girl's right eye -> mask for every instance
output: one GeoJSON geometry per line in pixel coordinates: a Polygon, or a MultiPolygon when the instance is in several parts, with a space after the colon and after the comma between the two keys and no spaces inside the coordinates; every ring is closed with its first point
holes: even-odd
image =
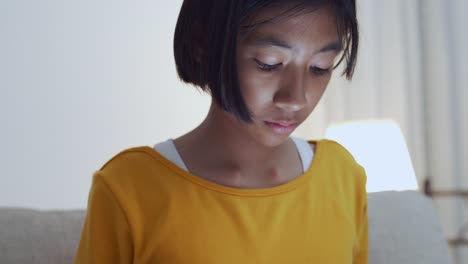
{"type": "Polygon", "coordinates": [[[263,63],[260,61],[256,59],[254,59],[257,64],[257,65],[261,70],[265,71],[270,72],[276,69],[283,64],[281,63],[280,63],[273,65],[263,63]]]}

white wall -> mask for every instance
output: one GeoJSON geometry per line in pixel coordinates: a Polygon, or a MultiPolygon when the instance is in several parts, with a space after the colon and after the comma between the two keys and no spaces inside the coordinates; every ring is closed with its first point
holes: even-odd
{"type": "MultiPolygon", "coordinates": [[[[125,148],[143,145],[151,146],[170,137],[176,137],[192,129],[202,121],[208,110],[211,98],[194,88],[180,82],[176,73],[172,45],[174,28],[182,1],[127,1],[119,0],[109,1],[16,0],[0,2],[0,116],[2,148],[0,159],[2,171],[0,182],[0,206],[15,206],[45,209],[58,209],[85,208],[93,172],[97,170],[114,155],[125,148]]],[[[310,138],[318,138],[326,127],[323,117],[323,105],[319,105],[312,115],[294,134],[310,138]]]]}
{"type": "Polygon", "coordinates": [[[176,137],[192,128],[202,120],[208,110],[210,99],[190,86],[182,84],[177,78],[172,50],[173,33],[181,1],[125,1],[119,0],[109,1],[16,0],[12,1],[0,1],[0,134],[1,142],[0,163],[2,171],[0,182],[0,206],[21,206],[45,209],[56,208],[85,208],[86,204],[92,173],[119,151],[130,146],[150,145],[170,137],[176,137]]]}

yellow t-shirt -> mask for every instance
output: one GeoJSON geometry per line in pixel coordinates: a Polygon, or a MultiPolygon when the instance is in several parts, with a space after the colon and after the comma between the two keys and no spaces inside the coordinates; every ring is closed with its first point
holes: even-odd
{"type": "Polygon", "coordinates": [[[224,186],[193,175],[179,167],[149,146],[134,147],[121,151],[95,172],[89,196],[87,212],[76,257],[75,264],[159,263],[170,264],[250,264],[320,263],[327,264],[368,264],[368,233],[366,179],[364,170],[343,147],[334,141],[322,140],[316,142],[316,151],[311,165],[304,174],[286,183],[274,187],[258,189],[243,189],[224,186]]]}

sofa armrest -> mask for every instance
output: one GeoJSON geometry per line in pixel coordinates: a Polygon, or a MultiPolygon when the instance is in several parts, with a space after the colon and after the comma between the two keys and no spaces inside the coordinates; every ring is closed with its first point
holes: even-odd
{"type": "Polygon", "coordinates": [[[378,264],[446,264],[453,263],[450,257],[447,243],[443,235],[436,211],[431,200],[420,192],[416,191],[386,191],[382,192],[368,193],[369,240],[369,263],[378,264]]]}
{"type": "Polygon", "coordinates": [[[44,211],[24,208],[0,208],[0,263],[24,264],[31,263],[39,264],[62,263],[73,263],[74,257],[79,240],[84,219],[85,211],[83,210],[44,211]]]}

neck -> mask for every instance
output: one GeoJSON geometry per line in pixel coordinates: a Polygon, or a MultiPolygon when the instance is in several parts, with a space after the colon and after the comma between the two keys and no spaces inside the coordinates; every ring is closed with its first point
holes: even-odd
{"type": "Polygon", "coordinates": [[[253,169],[261,167],[273,168],[278,166],[277,163],[282,153],[288,149],[288,144],[293,144],[289,139],[276,146],[263,145],[261,139],[257,139],[248,132],[248,126],[244,125],[232,115],[223,111],[213,102],[212,103],[208,115],[200,125],[190,132],[175,140],[181,152],[196,154],[198,155],[188,155],[192,157],[200,157],[199,163],[213,162],[215,167],[218,164],[224,164],[236,170],[253,169]]]}

